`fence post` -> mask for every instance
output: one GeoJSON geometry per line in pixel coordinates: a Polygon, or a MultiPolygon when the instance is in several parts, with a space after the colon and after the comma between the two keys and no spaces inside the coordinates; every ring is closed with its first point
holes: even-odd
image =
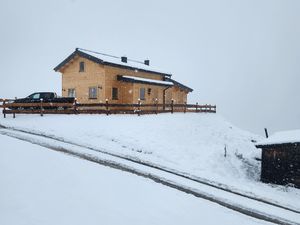
{"type": "MultiPolygon", "coordinates": [[[[13,114],[13,118],[16,118],[16,116],[14,112],[13,114]]],[[[15,97],[15,100],[17,100],[17,97],[15,97]]]]}
{"type": "Polygon", "coordinates": [[[106,115],[108,116],[109,115],[108,104],[108,99],[106,99],[106,115]]]}
{"type": "Polygon", "coordinates": [[[41,97],[40,102],[40,116],[43,116],[43,100],[41,97]]]}
{"type": "Polygon", "coordinates": [[[185,102],[184,105],[184,113],[186,113],[187,109],[187,102],[185,102]]]}
{"type": "Polygon", "coordinates": [[[141,112],[141,106],[140,108],[141,102],[139,98],[138,100],[138,116],[140,116],[141,112]]]}
{"type": "Polygon", "coordinates": [[[196,102],[196,114],[198,111],[198,102],[196,102]]]}
{"type": "Polygon", "coordinates": [[[155,102],[156,106],[156,110],[155,113],[158,114],[158,99],[156,97],[155,102]]]}
{"type": "Polygon", "coordinates": [[[173,115],[174,109],[174,100],[172,98],[171,103],[171,112],[173,115]]]}
{"type": "Polygon", "coordinates": [[[3,99],[3,114],[5,119],[6,117],[6,108],[5,106],[6,102],[5,104],[6,100],[4,99],[3,99]]]}
{"type": "Polygon", "coordinates": [[[73,108],[74,114],[77,114],[77,99],[76,98],[74,99],[73,108]]]}

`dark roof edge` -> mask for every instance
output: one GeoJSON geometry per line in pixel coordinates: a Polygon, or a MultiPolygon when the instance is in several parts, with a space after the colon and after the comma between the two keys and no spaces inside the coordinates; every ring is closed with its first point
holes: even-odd
{"type": "Polygon", "coordinates": [[[293,145],[299,145],[300,147],[300,142],[289,142],[285,143],[280,143],[274,144],[276,143],[272,144],[259,144],[255,145],[257,149],[258,148],[271,148],[280,146],[283,147],[293,145]]]}
{"type": "Polygon", "coordinates": [[[174,83],[175,86],[179,86],[180,88],[185,89],[189,92],[192,92],[193,90],[193,89],[187,86],[182,84],[183,83],[178,82],[173,79],[169,78],[166,78],[166,81],[170,81],[174,83]]]}
{"type": "Polygon", "coordinates": [[[117,75],[117,80],[120,81],[132,83],[138,83],[147,84],[159,86],[165,86],[163,87],[174,86],[170,84],[155,83],[155,82],[148,81],[144,81],[136,80],[133,78],[128,78],[124,77],[121,75],[117,75]]]}
{"type": "Polygon", "coordinates": [[[173,75],[171,74],[163,73],[155,71],[143,69],[136,67],[128,66],[115,63],[107,62],[102,60],[98,58],[88,54],[81,51],[76,48],[76,50],[64,60],[57,66],[54,69],[56,72],[71,60],[77,54],[82,57],[90,60],[96,63],[97,63],[110,66],[122,68],[124,69],[139,70],[139,71],[151,73],[167,77],[171,77],[173,75]]]}

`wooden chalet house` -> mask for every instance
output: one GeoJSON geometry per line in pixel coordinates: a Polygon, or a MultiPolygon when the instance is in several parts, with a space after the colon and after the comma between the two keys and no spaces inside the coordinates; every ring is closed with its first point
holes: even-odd
{"type": "Polygon", "coordinates": [[[170,74],[151,69],[149,60],[146,60],[142,63],[135,62],[124,57],[115,57],[87,50],[75,48],[77,49],[58,65],[54,70],[59,71],[62,75],[62,96],[76,97],[79,103],[103,103],[107,100],[111,103],[128,104],[132,104],[136,103],[140,100],[142,104],[153,104],[155,101],[159,104],[170,104],[173,98],[174,104],[182,104],[186,103],[188,93],[194,90],[172,79],[170,74]]]}
{"type": "Polygon", "coordinates": [[[292,131],[285,131],[276,133],[270,137],[261,142],[256,144],[256,147],[262,149],[261,179],[263,182],[270,183],[280,184],[282,185],[291,184],[296,187],[300,188],[300,130],[294,130],[292,131]]]}

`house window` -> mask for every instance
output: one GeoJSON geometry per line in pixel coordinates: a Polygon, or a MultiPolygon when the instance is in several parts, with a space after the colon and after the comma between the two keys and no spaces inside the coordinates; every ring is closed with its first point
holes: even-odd
{"type": "Polygon", "coordinates": [[[145,88],[140,88],[140,100],[145,100],[145,88]]]}
{"type": "Polygon", "coordinates": [[[89,99],[97,99],[97,87],[90,87],[89,90],[89,99]]]}
{"type": "Polygon", "coordinates": [[[151,88],[148,88],[148,95],[151,95],[151,90],[152,92],[151,88]]]}
{"type": "Polygon", "coordinates": [[[68,89],[68,97],[74,97],[75,98],[76,97],[76,93],[74,88],[70,89],[68,89]]]}
{"type": "Polygon", "coordinates": [[[113,86],[112,91],[112,100],[118,100],[118,88],[114,88],[113,86]]]}
{"type": "Polygon", "coordinates": [[[84,72],[85,68],[85,66],[84,62],[80,62],[79,65],[79,72],[84,72]]]}

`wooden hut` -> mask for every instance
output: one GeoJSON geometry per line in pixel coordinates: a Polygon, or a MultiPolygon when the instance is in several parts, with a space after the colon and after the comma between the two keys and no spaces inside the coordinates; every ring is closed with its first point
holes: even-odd
{"type": "Polygon", "coordinates": [[[58,65],[54,69],[62,74],[62,96],[67,97],[76,97],[79,103],[105,103],[107,99],[110,103],[129,104],[133,104],[139,101],[144,104],[152,104],[155,102],[159,104],[170,104],[172,100],[177,104],[184,104],[187,100],[188,93],[194,90],[171,78],[172,74],[168,73],[162,72],[152,67],[149,60],[144,60],[142,63],[135,60],[131,60],[126,57],[117,57],[88,50],[80,49],[76,48],[76,50],[58,65]]]}
{"type": "Polygon", "coordinates": [[[261,179],[264,182],[284,185],[288,184],[292,184],[296,187],[300,188],[300,130],[295,130],[291,131],[287,131],[275,133],[275,134],[261,142],[255,146],[262,149],[261,179]]]}

